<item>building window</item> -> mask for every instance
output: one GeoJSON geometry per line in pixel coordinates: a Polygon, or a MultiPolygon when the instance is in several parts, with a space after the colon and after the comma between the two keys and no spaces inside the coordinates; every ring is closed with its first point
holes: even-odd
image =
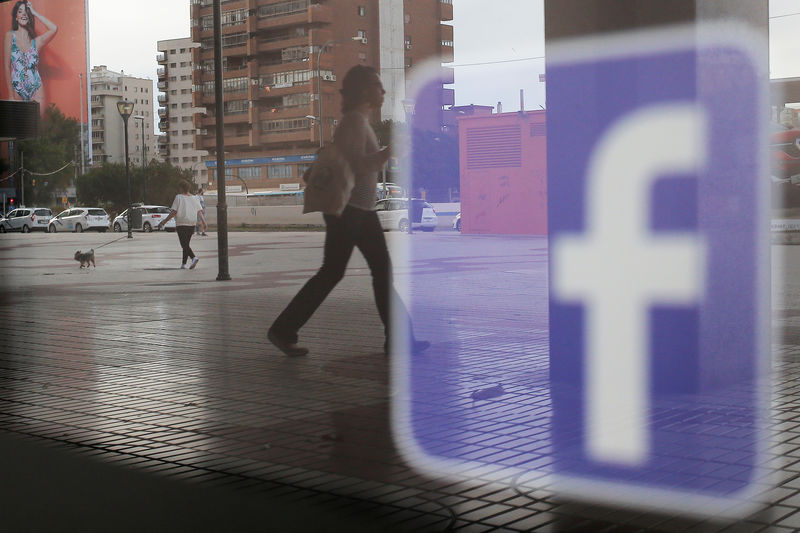
{"type": "Polygon", "coordinates": [[[310,127],[310,120],[306,118],[298,118],[294,119],[268,120],[261,122],[261,131],[266,134],[273,133],[277,133],[307,129],[310,127]]]}
{"type": "Polygon", "coordinates": [[[410,50],[412,47],[412,39],[410,36],[406,36],[404,40],[405,48],[406,50],[410,50]]]}
{"type": "Polygon", "coordinates": [[[289,0],[258,7],[258,17],[274,17],[288,15],[306,11],[309,5],[309,0],[289,0]]]}
{"type": "Polygon", "coordinates": [[[246,45],[248,37],[248,33],[237,33],[239,34],[226,35],[222,37],[222,47],[225,48],[233,47],[242,46],[246,45]]]}
{"type": "MultiPolygon", "coordinates": [[[[287,87],[308,82],[312,78],[317,75],[314,71],[308,70],[295,70],[269,74],[265,74],[260,77],[260,83],[261,87],[268,87],[283,86],[287,87]]],[[[324,69],[321,73],[323,77],[328,76],[332,76],[332,72],[324,69]]]]}
{"type": "MultiPolygon", "coordinates": [[[[225,175],[226,179],[230,177],[234,177],[234,172],[233,168],[229,167],[225,168],[225,175]]],[[[213,177],[216,181],[217,177],[217,172],[216,168],[214,169],[213,170],[213,177]]]]}
{"type": "Polygon", "coordinates": [[[405,24],[410,24],[411,22],[411,18],[410,14],[405,14],[404,16],[404,20],[405,24]]]}
{"type": "Polygon", "coordinates": [[[248,110],[248,100],[234,100],[232,101],[224,102],[224,113],[229,115],[236,114],[246,113],[248,110]]]}
{"type": "Polygon", "coordinates": [[[294,175],[292,174],[293,166],[291,165],[270,165],[267,167],[268,173],[268,178],[275,179],[284,178],[290,178],[294,175]]]}
{"type": "Polygon", "coordinates": [[[358,6],[357,9],[358,16],[364,17],[366,14],[366,7],[362,6],[358,6]]]}
{"type": "Polygon", "coordinates": [[[259,179],[262,177],[262,167],[258,166],[259,167],[244,167],[238,169],[238,174],[239,178],[246,180],[259,179]]]}
{"type": "Polygon", "coordinates": [[[362,39],[362,43],[366,43],[367,39],[366,31],[364,30],[358,30],[357,32],[357,36],[362,39]]]}
{"type": "MultiPolygon", "coordinates": [[[[228,78],[223,80],[223,92],[241,92],[247,90],[248,81],[248,77],[239,77],[235,78],[228,78]]],[[[214,80],[203,82],[202,91],[211,95],[214,91],[214,80]]]]}
{"type": "Polygon", "coordinates": [[[298,176],[303,176],[307,170],[311,167],[311,163],[303,163],[305,164],[301,164],[297,165],[298,172],[298,176]]]}
{"type": "MultiPolygon", "coordinates": [[[[247,9],[238,9],[236,10],[229,11],[221,13],[221,26],[224,27],[237,25],[245,23],[247,18],[247,9]]],[[[212,22],[213,20],[213,15],[212,17],[212,22]]],[[[213,21],[212,23],[212,28],[213,26],[213,21]]]]}

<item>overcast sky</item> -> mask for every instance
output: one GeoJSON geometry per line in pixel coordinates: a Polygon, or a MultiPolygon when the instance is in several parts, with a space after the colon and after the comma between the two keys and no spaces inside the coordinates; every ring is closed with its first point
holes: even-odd
{"type": "MultiPolygon", "coordinates": [[[[525,89],[525,109],[536,109],[545,104],[544,83],[539,83],[539,74],[544,73],[544,59],[532,59],[544,56],[543,0],[454,0],[455,84],[456,104],[461,105],[471,104],[494,105],[501,100],[506,111],[519,109],[519,89],[525,89]],[[490,63],[469,66],[475,63],[490,63]]],[[[189,36],[189,0],[136,0],[134,9],[129,9],[122,18],[119,2],[110,0],[89,0],[90,40],[90,61],[93,66],[102,64],[115,71],[121,71],[134,76],[156,79],[156,41],[189,36]]],[[[800,77],[800,0],[770,0],[770,69],[772,77],[800,77]]]]}

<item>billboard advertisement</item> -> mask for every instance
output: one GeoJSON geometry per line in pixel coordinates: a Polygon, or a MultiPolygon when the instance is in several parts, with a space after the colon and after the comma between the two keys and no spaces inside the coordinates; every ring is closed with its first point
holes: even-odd
{"type": "Polygon", "coordinates": [[[55,104],[66,116],[77,119],[81,117],[81,98],[88,94],[86,87],[88,78],[87,14],[87,0],[11,0],[0,4],[0,33],[3,37],[3,63],[0,72],[0,99],[39,101],[42,112],[51,104],[55,104]]]}

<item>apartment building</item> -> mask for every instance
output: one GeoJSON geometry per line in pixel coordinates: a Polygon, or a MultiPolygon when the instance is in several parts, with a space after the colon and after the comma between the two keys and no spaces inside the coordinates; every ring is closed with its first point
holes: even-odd
{"type": "Polygon", "coordinates": [[[157,45],[158,79],[159,124],[159,152],[164,161],[178,167],[192,171],[195,184],[202,185],[207,181],[206,168],[202,159],[208,152],[195,149],[195,137],[194,114],[205,111],[194,107],[192,101],[192,49],[200,46],[187,37],[158,41],[157,45]]]}
{"type": "MultiPolygon", "coordinates": [[[[372,66],[381,74],[387,93],[383,109],[372,117],[373,122],[388,119],[403,121],[412,108],[418,118],[415,123],[428,129],[441,130],[454,121],[446,108],[454,103],[454,90],[441,87],[433,99],[426,97],[424,109],[405,98],[409,70],[431,59],[441,64],[453,61],[453,27],[445,23],[453,18],[453,0],[222,0],[222,22],[224,121],[227,185],[238,186],[245,183],[250,191],[296,187],[321,141],[329,142],[340,116],[340,80],[348,69],[357,63],[372,66]]],[[[193,104],[207,112],[195,114],[196,147],[213,153],[216,148],[216,129],[214,89],[213,10],[212,0],[191,0],[192,40],[200,45],[191,51],[195,68],[193,75],[193,104]]],[[[443,69],[445,84],[452,83],[452,69],[443,69]]],[[[215,155],[206,157],[209,168],[215,167],[215,155]]],[[[215,187],[215,174],[212,170],[208,180],[215,187]]]]}
{"type": "Polygon", "coordinates": [[[93,157],[93,163],[125,163],[124,129],[123,120],[117,109],[117,101],[126,100],[134,103],[134,111],[128,122],[128,135],[130,164],[138,165],[151,160],[157,156],[154,128],[154,93],[153,80],[134,77],[108,70],[107,65],[93,66],[91,73],[91,138],[93,157]]]}

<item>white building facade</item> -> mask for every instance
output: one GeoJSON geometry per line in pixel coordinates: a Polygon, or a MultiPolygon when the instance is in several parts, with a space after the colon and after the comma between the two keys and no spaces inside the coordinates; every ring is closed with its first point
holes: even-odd
{"type": "Polygon", "coordinates": [[[192,106],[192,75],[193,67],[191,49],[200,45],[188,38],[183,38],[157,41],[158,79],[158,101],[160,106],[158,110],[160,135],[159,140],[159,151],[164,161],[181,168],[191,170],[195,183],[199,186],[207,182],[206,168],[202,158],[209,152],[195,150],[195,139],[194,114],[206,111],[192,106]]]}
{"type": "Polygon", "coordinates": [[[123,121],[117,109],[117,101],[126,100],[134,103],[134,111],[128,122],[128,135],[130,164],[140,166],[157,157],[156,142],[154,131],[154,89],[153,80],[133,77],[109,70],[105,65],[92,67],[91,76],[91,105],[90,124],[93,164],[104,162],[125,164],[124,151],[125,153],[123,121]]]}

